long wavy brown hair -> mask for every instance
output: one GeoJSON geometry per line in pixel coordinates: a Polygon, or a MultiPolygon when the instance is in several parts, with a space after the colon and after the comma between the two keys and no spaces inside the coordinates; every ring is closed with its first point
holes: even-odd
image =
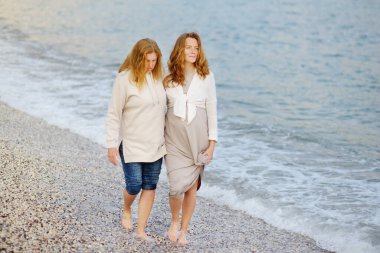
{"type": "Polygon", "coordinates": [[[162,77],[162,56],[161,51],[157,44],[153,39],[145,38],[138,41],[133,47],[131,51],[126,58],[124,62],[119,69],[119,73],[125,70],[130,70],[131,74],[130,77],[130,81],[136,84],[139,89],[141,89],[145,83],[146,69],[146,60],[147,54],[156,53],[157,57],[157,61],[155,66],[152,72],[153,78],[156,80],[160,80],[162,77]]]}
{"type": "Polygon", "coordinates": [[[185,53],[186,39],[191,38],[196,39],[198,44],[198,53],[197,58],[194,64],[197,74],[203,78],[210,73],[208,66],[208,62],[204,53],[200,37],[197,33],[193,32],[188,33],[184,33],[179,36],[170,55],[168,62],[169,75],[164,78],[164,83],[165,87],[168,87],[170,82],[174,82],[181,85],[184,85],[185,77],[185,53]]]}

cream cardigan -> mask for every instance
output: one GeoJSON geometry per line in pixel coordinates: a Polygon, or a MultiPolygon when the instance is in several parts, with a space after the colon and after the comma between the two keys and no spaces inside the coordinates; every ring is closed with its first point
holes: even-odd
{"type": "Polygon", "coordinates": [[[182,85],[172,83],[166,90],[169,108],[173,107],[173,113],[189,124],[195,118],[197,107],[205,108],[207,113],[208,125],[209,140],[213,140],[217,141],[218,137],[217,122],[217,103],[215,83],[214,75],[212,72],[203,79],[196,73],[195,73],[188,90],[187,94],[184,94],[182,85]]]}
{"type": "Polygon", "coordinates": [[[140,91],[135,84],[131,84],[129,77],[129,71],[123,71],[117,75],[114,84],[111,99],[109,105],[106,122],[107,136],[107,148],[118,148],[122,140],[124,158],[126,163],[131,162],[153,162],[164,156],[166,152],[164,136],[165,114],[167,109],[166,104],[166,96],[162,81],[155,81],[150,73],[146,75],[146,82],[140,91]]]}

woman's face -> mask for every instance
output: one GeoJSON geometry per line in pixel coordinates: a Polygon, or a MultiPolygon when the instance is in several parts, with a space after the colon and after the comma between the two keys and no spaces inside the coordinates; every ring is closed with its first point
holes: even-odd
{"type": "Polygon", "coordinates": [[[198,43],[196,39],[192,38],[186,38],[185,43],[185,62],[194,64],[196,60],[198,55],[198,43]]]}
{"type": "Polygon", "coordinates": [[[157,62],[157,55],[154,51],[153,53],[150,53],[146,55],[145,66],[146,64],[146,71],[147,73],[151,73],[155,67],[155,66],[157,62]]]}

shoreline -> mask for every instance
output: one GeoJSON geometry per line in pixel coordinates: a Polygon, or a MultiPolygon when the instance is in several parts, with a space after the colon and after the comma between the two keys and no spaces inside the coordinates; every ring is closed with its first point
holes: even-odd
{"type": "MultiPolygon", "coordinates": [[[[319,247],[313,239],[303,235],[277,228],[242,211],[234,210],[224,205],[219,205],[211,200],[198,196],[196,209],[189,228],[189,236],[190,244],[184,247],[174,246],[164,235],[170,223],[170,213],[167,195],[168,191],[167,182],[160,180],[157,189],[156,198],[146,231],[154,237],[155,242],[149,243],[134,238],[133,234],[122,229],[120,222],[123,180],[121,168],[112,166],[107,160],[105,148],[85,138],[66,130],[48,124],[44,121],[12,108],[0,101],[1,127],[0,131],[1,189],[2,194],[1,201],[2,208],[0,212],[1,226],[0,251],[29,251],[122,252],[278,252],[332,252],[319,247]]],[[[133,205],[133,222],[136,223],[137,201],[133,205]]],[[[161,173],[166,173],[164,168],[161,173]]]]}

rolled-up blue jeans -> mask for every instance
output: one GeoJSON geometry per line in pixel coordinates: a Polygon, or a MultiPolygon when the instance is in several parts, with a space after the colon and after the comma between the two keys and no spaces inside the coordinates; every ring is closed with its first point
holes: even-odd
{"type": "Polygon", "coordinates": [[[126,190],[130,195],[135,195],[139,193],[141,189],[146,190],[155,190],[158,182],[162,164],[162,158],[161,158],[154,162],[147,162],[149,163],[141,162],[135,162],[125,163],[123,152],[122,143],[119,148],[119,152],[121,160],[124,173],[125,180],[126,190]]]}

